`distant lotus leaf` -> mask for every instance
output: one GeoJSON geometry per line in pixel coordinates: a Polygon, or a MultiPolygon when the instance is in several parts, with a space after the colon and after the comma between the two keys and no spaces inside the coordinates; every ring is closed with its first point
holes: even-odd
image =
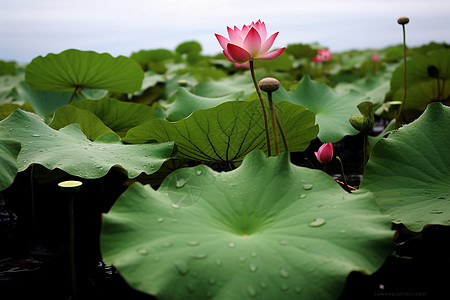
{"type": "MultiPolygon", "coordinates": [[[[425,55],[417,55],[407,61],[407,88],[406,99],[404,109],[406,110],[411,109],[424,110],[429,102],[444,101],[442,102],[450,101],[450,50],[444,49],[429,53],[425,55]]],[[[391,86],[389,100],[402,100],[403,96],[403,63],[393,72],[390,84],[391,86]]]]}
{"type": "Polygon", "coordinates": [[[359,190],[370,191],[375,194],[377,202],[382,212],[389,214],[394,222],[405,224],[410,230],[421,231],[424,226],[430,224],[449,225],[450,215],[450,157],[447,151],[450,147],[450,108],[438,103],[431,103],[420,118],[408,125],[403,126],[396,132],[391,133],[388,138],[380,140],[374,147],[368,163],[359,190]]]}
{"type": "Polygon", "coordinates": [[[183,88],[180,88],[173,97],[172,102],[165,104],[161,104],[165,107],[167,116],[167,120],[172,121],[177,121],[182,119],[188,116],[196,110],[201,109],[205,109],[216,106],[227,101],[233,101],[237,100],[242,97],[243,92],[237,92],[225,96],[212,98],[199,96],[191,93],[187,90],[183,88]]]}
{"type": "Polygon", "coordinates": [[[274,101],[279,101],[286,100],[301,105],[315,113],[316,117],[316,121],[319,126],[319,131],[318,138],[323,142],[337,142],[347,135],[355,135],[359,132],[351,126],[348,120],[353,115],[359,115],[358,104],[368,100],[365,96],[353,90],[343,93],[337,93],[324,83],[312,81],[308,76],[304,76],[296,89],[288,92],[282,87],[273,94],[274,101]]]}
{"type": "Polygon", "coordinates": [[[166,118],[163,110],[159,107],[151,107],[141,104],[130,102],[125,102],[110,98],[104,98],[100,100],[86,100],[75,102],[58,110],[50,126],[56,129],[62,128],[72,123],[79,123],[85,133],[92,132],[88,134],[89,139],[95,135],[94,139],[101,134],[108,132],[114,132],[123,138],[129,129],[145,123],[155,118],[166,118]],[[92,114],[103,123],[94,125],[97,121],[92,119],[92,114]],[[97,134],[90,134],[96,130],[97,134]],[[70,108],[71,105],[78,109],[70,108]]]}
{"type": "Polygon", "coordinates": [[[108,214],[104,215],[101,236],[102,255],[106,263],[114,265],[127,282],[135,289],[154,295],[160,300],[173,299],[260,299],[264,300],[305,299],[337,299],[342,292],[348,275],[353,270],[371,273],[379,268],[390,252],[393,235],[388,217],[379,214],[372,193],[356,195],[347,193],[324,172],[291,165],[287,153],[268,158],[261,152],[254,152],[247,156],[240,167],[234,171],[218,173],[203,165],[192,168],[184,168],[169,175],[158,190],[136,183],[123,193],[108,214]]]}
{"type": "Polygon", "coordinates": [[[34,114],[17,110],[6,119],[0,122],[0,126],[9,130],[22,145],[22,149],[17,159],[19,171],[23,171],[32,164],[40,164],[50,170],[58,168],[72,175],[88,179],[103,177],[115,165],[125,170],[129,178],[133,178],[142,173],[151,174],[157,171],[165,160],[171,156],[173,149],[173,142],[158,144],[134,145],[121,144],[120,137],[113,133],[105,134],[100,137],[94,142],[88,140],[81,130],[79,124],[71,124],[57,131],[45,124],[39,117],[34,114]]]}
{"type": "Polygon", "coordinates": [[[195,41],[188,41],[180,44],[176,47],[175,51],[180,54],[196,54],[201,52],[202,48],[201,44],[195,41]]]}
{"type": "Polygon", "coordinates": [[[338,84],[335,88],[336,92],[341,93],[348,92],[351,88],[369,97],[371,101],[375,104],[381,104],[385,99],[386,94],[390,88],[390,81],[391,73],[387,72],[376,76],[367,76],[363,78],[357,80],[350,83],[343,82],[338,84]]]}
{"type": "MultiPolygon", "coordinates": [[[[144,143],[148,141],[155,141],[159,142],[174,141],[178,150],[178,157],[188,159],[210,162],[218,162],[233,163],[242,161],[247,154],[255,150],[267,150],[265,130],[260,104],[258,100],[252,101],[229,101],[208,109],[194,111],[189,117],[176,122],[156,119],[129,130],[123,141],[130,143],[144,143]]],[[[277,110],[285,131],[290,151],[304,151],[312,140],[317,136],[318,129],[314,122],[314,114],[310,111],[301,106],[285,101],[276,104],[277,110]]],[[[284,144],[280,137],[279,142],[279,149],[284,152],[284,144]]],[[[272,152],[274,152],[274,142],[272,142],[272,152]]]]}
{"type": "Polygon", "coordinates": [[[12,184],[16,175],[18,170],[17,157],[19,153],[21,146],[20,142],[12,138],[7,129],[0,125],[0,182],[0,191],[5,189],[12,184]]]}
{"type": "Polygon", "coordinates": [[[251,77],[247,75],[235,75],[235,76],[224,78],[220,80],[216,81],[205,81],[200,83],[195,86],[194,91],[195,94],[205,97],[219,97],[227,95],[231,93],[238,92],[243,92],[242,99],[246,98],[254,92],[254,86],[251,77]]]}
{"type": "Polygon", "coordinates": [[[70,49],[57,54],[51,53],[44,57],[40,56],[36,57],[27,66],[25,70],[25,79],[32,89],[54,91],[73,91],[77,88],[104,89],[112,92],[125,93],[133,93],[141,88],[144,74],[140,66],[133,60],[127,57],[122,56],[114,57],[107,53],[98,53],[91,51],[82,51],[74,49],[70,49]]]}

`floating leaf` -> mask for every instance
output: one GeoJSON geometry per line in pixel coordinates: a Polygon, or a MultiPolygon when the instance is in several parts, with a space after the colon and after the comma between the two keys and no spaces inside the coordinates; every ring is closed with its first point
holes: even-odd
{"type": "Polygon", "coordinates": [[[277,91],[273,93],[274,101],[279,101],[286,100],[301,105],[315,113],[316,117],[316,121],[319,126],[319,132],[318,137],[323,142],[335,142],[340,141],[345,135],[354,135],[358,133],[348,121],[351,116],[360,114],[357,108],[358,104],[367,100],[366,97],[353,90],[351,90],[346,93],[336,93],[323,82],[314,82],[308,76],[304,76],[297,87],[292,91],[288,92],[282,87],[277,91]]]}
{"type": "Polygon", "coordinates": [[[239,168],[230,172],[218,173],[205,166],[181,169],[169,175],[158,190],[136,183],[121,195],[109,213],[104,216],[101,237],[102,254],[106,263],[114,265],[125,279],[133,288],[154,295],[159,299],[252,299],[337,299],[342,291],[348,274],[353,270],[372,273],[381,265],[389,253],[393,236],[388,219],[379,213],[371,193],[356,195],[345,193],[337,183],[321,171],[298,167],[290,164],[288,155],[284,153],[277,157],[266,158],[260,151],[247,156],[239,168]]]}
{"type": "Polygon", "coordinates": [[[127,93],[133,93],[141,88],[144,76],[144,73],[139,65],[133,60],[123,56],[113,57],[107,53],[98,53],[91,51],[82,51],[74,49],[70,49],[57,54],[51,53],[44,57],[39,56],[34,59],[27,65],[26,70],[25,79],[32,89],[54,91],[73,91],[77,88],[104,89],[112,92],[127,93]]]}
{"type": "Polygon", "coordinates": [[[13,133],[15,138],[22,144],[22,148],[17,159],[19,171],[24,171],[30,164],[40,164],[50,170],[57,168],[73,175],[88,179],[99,178],[105,175],[111,167],[118,166],[125,170],[129,178],[133,178],[142,173],[151,174],[157,171],[165,160],[171,156],[173,148],[173,143],[137,145],[126,145],[121,143],[120,137],[112,133],[101,136],[94,142],[88,140],[81,130],[79,124],[71,124],[57,131],[47,126],[37,115],[17,110],[6,119],[0,122],[0,126],[9,130],[13,133]]]}
{"type": "Polygon", "coordinates": [[[0,173],[0,191],[5,189],[12,184],[16,175],[18,170],[17,159],[21,146],[20,142],[12,138],[7,129],[0,126],[0,166],[1,164],[0,173]]]}
{"type": "MultiPolygon", "coordinates": [[[[212,162],[222,162],[229,163],[240,162],[250,151],[267,149],[264,125],[260,104],[258,100],[252,101],[236,101],[226,102],[215,107],[196,111],[188,117],[177,122],[171,122],[156,119],[137,127],[130,129],[123,141],[130,143],[144,143],[148,141],[155,141],[159,142],[174,141],[177,146],[179,157],[188,159],[212,162]]],[[[287,137],[290,151],[304,151],[312,140],[317,136],[318,129],[314,122],[314,114],[301,106],[287,102],[276,103],[278,113],[287,137]]],[[[284,146],[280,138],[279,147],[283,152],[284,146]]]]}
{"type": "Polygon", "coordinates": [[[396,132],[390,134],[388,138],[381,140],[375,145],[366,168],[360,189],[373,192],[381,209],[384,213],[389,214],[394,222],[405,224],[411,231],[420,231],[425,225],[432,224],[450,225],[450,157],[447,151],[450,147],[450,108],[437,103],[429,104],[427,109],[421,117],[412,123],[401,128],[396,132]]]}
{"type": "Polygon", "coordinates": [[[204,97],[193,94],[184,88],[179,88],[173,97],[172,102],[165,104],[161,104],[166,108],[167,120],[172,121],[177,121],[182,119],[188,116],[193,112],[200,109],[205,109],[213,107],[218,105],[227,101],[232,101],[237,100],[242,97],[243,92],[236,92],[232,94],[216,98],[204,97]]]}
{"type": "MultiPolygon", "coordinates": [[[[430,102],[441,101],[449,101],[450,93],[450,50],[443,49],[424,55],[417,55],[407,61],[407,90],[404,110],[416,109],[423,111],[430,102]]],[[[403,96],[403,63],[392,74],[390,95],[388,100],[402,100],[403,96]]]]}
{"type": "Polygon", "coordinates": [[[229,93],[243,92],[242,99],[246,98],[254,92],[254,86],[250,76],[248,74],[244,75],[237,75],[230,77],[224,78],[220,80],[216,81],[205,81],[200,83],[195,86],[194,91],[195,94],[205,97],[220,97],[225,96],[231,94],[229,93]]]}
{"type": "Polygon", "coordinates": [[[144,105],[131,102],[125,102],[109,98],[105,98],[97,101],[91,100],[78,101],[69,106],[65,106],[57,111],[50,127],[57,129],[61,128],[72,123],[79,123],[82,129],[89,137],[94,139],[104,133],[113,131],[120,136],[124,136],[129,129],[147,122],[155,118],[164,118],[165,114],[159,106],[154,108],[144,105]]]}

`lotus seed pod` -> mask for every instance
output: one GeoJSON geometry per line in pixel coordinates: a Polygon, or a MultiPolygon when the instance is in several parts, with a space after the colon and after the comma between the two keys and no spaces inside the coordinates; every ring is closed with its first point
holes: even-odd
{"type": "Polygon", "coordinates": [[[409,18],[407,17],[401,17],[397,20],[398,24],[403,25],[408,24],[409,22],[409,18]]]}
{"type": "Polygon", "coordinates": [[[259,81],[259,85],[260,89],[266,92],[272,92],[276,91],[279,87],[280,86],[280,82],[276,79],[271,77],[266,77],[268,78],[263,78],[263,79],[259,81]]]}

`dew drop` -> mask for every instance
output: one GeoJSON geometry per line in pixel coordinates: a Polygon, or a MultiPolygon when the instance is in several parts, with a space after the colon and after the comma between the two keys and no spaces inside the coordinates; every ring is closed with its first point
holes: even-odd
{"type": "Polygon", "coordinates": [[[198,169],[195,171],[196,175],[201,175],[202,174],[202,170],[200,169],[198,169]]]}
{"type": "Polygon", "coordinates": [[[281,240],[279,241],[280,245],[284,246],[288,244],[288,242],[284,240],[281,240]]]}
{"type": "Polygon", "coordinates": [[[295,286],[295,292],[298,294],[302,293],[301,292],[301,288],[297,286],[296,288],[295,286]]]}
{"type": "Polygon", "coordinates": [[[176,181],[176,186],[177,188],[181,188],[182,187],[186,184],[187,180],[183,178],[181,178],[176,181]]]}
{"type": "Polygon", "coordinates": [[[186,290],[187,288],[188,292],[193,293],[195,292],[194,287],[192,284],[188,284],[187,286],[186,284],[186,290]]]}
{"type": "Polygon", "coordinates": [[[235,247],[235,243],[230,242],[228,245],[230,248],[234,248],[235,247]]]}
{"type": "Polygon", "coordinates": [[[189,256],[193,258],[199,259],[203,259],[207,257],[207,254],[201,253],[199,254],[190,254],[189,256]]]}
{"type": "Polygon", "coordinates": [[[318,227],[324,225],[326,222],[326,220],[322,218],[316,218],[315,220],[309,223],[309,226],[314,227],[318,227]]]}
{"type": "Polygon", "coordinates": [[[157,219],[157,222],[160,223],[164,222],[165,219],[161,217],[157,219]]]}
{"type": "Polygon", "coordinates": [[[215,263],[217,267],[218,265],[218,267],[222,266],[222,261],[220,259],[216,259],[215,263]]]}
{"type": "Polygon", "coordinates": [[[171,205],[172,207],[177,209],[181,207],[177,204],[173,203],[171,205]]]}
{"type": "Polygon", "coordinates": [[[303,184],[303,189],[306,190],[311,190],[313,188],[313,184],[310,184],[307,183],[303,184]]]}
{"type": "Polygon", "coordinates": [[[201,242],[195,241],[189,241],[187,244],[190,246],[198,246],[200,243],[201,242]]]}
{"type": "Polygon", "coordinates": [[[247,288],[247,292],[251,297],[255,297],[257,295],[256,291],[252,286],[248,286],[247,288]]]}
{"type": "Polygon", "coordinates": [[[289,274],[287,270],[283,268],[282,268],[279,273],[279,274],[281,277],[286,279],[289,278],[289,274]]]}
{"type": "Polygon", "coordinates": [[[444,212],[440,210],[432,210],[431,209],[430,214],[441,214],[444,212]]]}
{"type": "Polygon", "coordinates": [[[301,199],[303,199],[307,197],[307,195],[305,194],[300,194],[299,197],[301,199]]]}
{"type": "Polygon", "coordinates": [[[261,282],[259,285],[262,289],[266,289],[267,288],[267,284],[265,282],[261,282]]]}
{"type": "Polygon", "coordinates": [[[282,284],[281,287],[282,290],[285,291],[289,290],[289,286],[286,284],[282,284]]]}
{"type": "Polygon", "coordinates": [[[245,262],[246,260],[246,258],[244,257],[239,257],[239,261],[241,262],[245,262]]]}
{"type": "Polygon", "coordinates": [[[39,137],[42,135],[38,134],[33,134],[30,136],[35,137],[39,137]]]}
{"type": "Polygon", "coordinates": [[[257,266],[252,264],[249,266],[249,268],[251,272],[255,272],[257,270],[257,266]]]}
{"type": "Polygon", "coordinates": [[[138,254],[145,255],[149,254],[148,253],[148,250],[145,248],[140,248],[136,250],[138,254]]]}
{"type": "Polygon", "coordinates": [[[177,269],[180,275],[186,275],[189,271],[188,265],[183,261],[178,260],[173,262],[174,265],[177,269]]]}
{"type": "Polygon", "coordinates": [[[251,255],[253,257],[257,257],[257,253],[256,252],[252,252],[251,255]]]}

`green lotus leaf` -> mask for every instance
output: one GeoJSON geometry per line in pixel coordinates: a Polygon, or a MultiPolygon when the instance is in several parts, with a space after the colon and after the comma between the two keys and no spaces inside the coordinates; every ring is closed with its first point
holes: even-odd
{"type": "Polygon", "coordinates": [[[78,123],[89,138],[94,139],[104,133],[113,131],[120,136],[123,137],[129,129],[147,122],[155,118],[166,118],[163,110],[159,107],[151,107],[141,104],[130,102],[125,102],[109,98],[104,98],[100,100],[85,100],[76,102],[57,111],[50,126],[55,129],[59,129],[72,123],[78,123]],[[102,124],[98,123],[100,120],[102,124]]]}
{"type": "Polygon", "coordinates": [[[175,51],[180,54],[197,54],[201,52],[202,51],[202,47],[201,44],[196,41],[188,41],[180,44],[176,47],[175,51]]]}
{"type": "Polygon", "coordinates": [[[18,171],[17,157],[20,151],[21,147],[20,142],[12,138],[7,129],[0,126],[0,166],[1,164],[0,173],[0,191],[4,190],[11,185],[18,171]]]}
{"type": "Polygon", "coordinates": [[[113,92],[124,93],[133,93],[141,88],[144,76],[144,73],[138,63],[131,59],[123,56],[113,57],[107,53],[98,53],[91,51],[82,51],[74,49],[70,49],[57,54],[51,53],[44,57],[39,56],[32,60],[27,66],[25,70],[25,79],[32,89],[38,90],[59,91],[73,91],[78,88],[103,89],[113,92]]]}
{"type": "Polygon", "coordinates": [[[165,49],[154,49],[150,50],[141,50],[137,52],[133,52],[130,56],[130,58],[140,63],[156,62],[160,62],[165,60],[172,59],[174,55],[172,54],[174,53],[169,50],[165,49]]]}
{"type": "MultiPolygon", "coordinates": [[[[189,117],[176,122],[156,119],[137,127],[130,129],[123,140],[129,143],[144,143],[148,141],[155,141],[159,142],[174,141],[178,150],[178,157],[188,159],[210,162],[218,162],[233,163],[242,161],[245,155],[255,150],[267,150],[265,130],[259,99],[253,101],[230,101],[208,109],[198,110],[192,113],[189,117]]],[[[301,106],[286,101],[275,104],[286,135],[290,151],[304,151],[312,140],[317,136],[318,129],[314,122],[314,114],[310,111],[301,106]]],[[[284,151],[283,141],[279,138],[279,150],[284,151]]],[[[272,140],[272,151],[274,154],[274,144],[272,140]]]]}
{"type": "Polygon", "coordinates": [[[81,109],[73,105],[67,105],[57,109],[51,122],[49,125],[52,129],[58,130],[71,124],[77,123],[82,131],[86,136],[89,139],[93,141],[102,135],[108,133],[115,133],[111,129],[102,122],[95,114],[90,111],[83,109],[81,109]]]}
{"type": "Polygon", "coordinates": [[[182,119],[188,116],[196,110],[210,108],[218,105],[224,102],[237,100],[241,98],[242,92],[237,92],[225,96],[214,98],[198,96],[191,93],[184,88],[179,88],[178,90],[172,98],[173,98],[171,102],[167,104],[161,104],[165,107],[167,116],[167,120],[172,121],[177,121],[182,119]]]}
{"type": "Polygon", "coordinates": [[[220,80],[216,81],[205,81],[200,83],[195,86],[194,90],[194,94],[205,97],[212,97],[210,98],[226,96],[232,93],[239,92],[243,92],[242,99],[246,98],[254,92],[254,86],[250,75],[248,73],[244,75],[237,75],[230,77],[224,78],[220,80]]]}
{"type": "MultiPolygon", "coordinates": [[[[450,50],[446,49],[442,49],[425,55],[417,55],[407,61],[407,90],[404,110],[413,109],[424,110],[428,103],[438,101],[447,101],[450,96],[450,50]]],[[[403,96],[403,63],[393,72],[391,82],[390,96],[389,100],[402,100],[403,96]]]]}
{"type": "Polygon", "coordinates": [[[351,88],[369,97],[371,101],[375,104],[381,104],[385,99],[386,94],[390,88],[390,81],[391,73],[387,72],[375,77],[373,76],[367,76],[352,82],[353,83],[347,83],[343,82],[338,84],[335,88],[336,92],[341,93],[348,92],[351,88]]]}
{"type": "Polygon", "coordinates": [[[57,131],[48,126],[37,116],[20,110],[17,110],[6,119],[0,122],[0,126],[9,130],[14,137],[22,144],[22,148],[17,159],[19,171],[24,171],[30,164],[40,164],[50,170],[58,168],[72,175],[88,179],[99,178],[103,176],[114,166],[118,166],[125,170],[129,178],[133,178],[142,173],[151,174],[157,171],[165,160],[171,156],[173,149],[173,142],[158,144],[134,145],[121,144],[120,137],[113,133],[106,134],[101,136],[93,142],[87,139],[81,130],[79,124],[71,124],[57,131]]]}
{"type": "Polygon", "coordinates": [[[261,152],[254,152],[247,156],[240,167],[234,171],[218,173],[203,165],[179,170],[169,175],[156,192],[149,185],[133,184],[117,201],[109,213],[104,215],[101,237],[102,254],[106,263],[114,265],[129,284],[136,289],[154,295],[159,299],[280,299],[337,299],[343,290],[347,276],[353,270],[372,273],[381,265],[389,253],[393,235],[388,218],[379,213],[371,193],[356,195],[345,193],[339,185],[323,172],[291,165],[287,153],[268,158],[261,152]]]}
{"type": "Polygon", "coordinates": [[[450,146],[450,134],[448,130],[450,126],[450,108],[438,103],[433,103],[428,106],[423,115],[412,123],[404,126],[396,132],[390,134],[388,138],[380,140],[374,147],[368,163],[360,186],[361,190],[371,191],[375,194],[377,202],[382,212],[389,214],[394,222],[405,224],[411,231],[420,231],[425,225],[434,224],[449,225],[450,215],[450,157],[447,151],[450,146]]]}
{"type": "Polygon", "coordinates": [[[288,92],[282,87],[272,94],[275,102],[285,100],[301,105],[315,113],[316,117],[316,121],[319,126],[319,131],[318,138],[323,142],[335,142],[340,141],[345,135],[355,135],[359,132],[351,126],[348,120],[353,115],[358,115],[359,111],[357,105],[362,102],[367,101],[366,97],[355,91],[351,90],[345,93],[337,93],[329,87],[324,82],[314,82],[308,76],[304,76],[295,90],[288,92]]]}
{"type": "MultiPolygon", "coordinates": [[[[59,108],[67,104],[71,98],[72,92],[60,92],[44,91],[32,90],[26,82],[22,82],[17,85],[14,91],[14,97],[18,100],[28,101],[36,113],[43,118],[50,117],[59,108]]],[[[101,90],[95,90],[85,89],[72,98],[72,103],[88,98],[89,99],[97,99],[102,98],[106,95],[107,91],[101,90]]]]}
{"type": "Polygon", "coordinates": [[[22,76],[2,75],[4,76],[0,76],[0,101],[1,101],[8,98],[7,97],[11,96],[12,93],[15,87],[22,81],[23,81],[23,76],[22,76]]]}

